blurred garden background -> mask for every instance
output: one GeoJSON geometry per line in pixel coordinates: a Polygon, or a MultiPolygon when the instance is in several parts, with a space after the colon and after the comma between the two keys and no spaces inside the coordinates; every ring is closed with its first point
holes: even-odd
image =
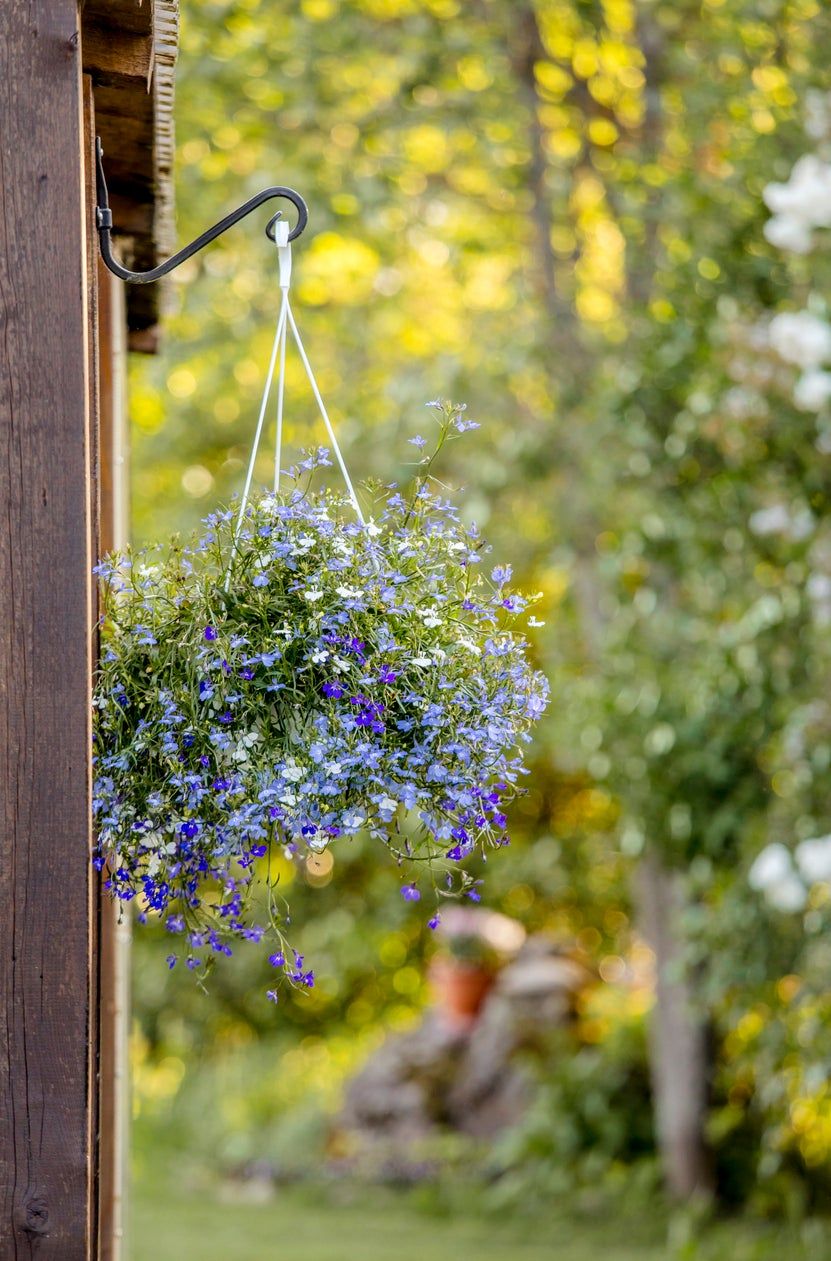
{"type": "MultiPolygon", "coordinates": [[[[831,241],[831,12],[813,0],[184,0],[176,113],[178,238],[184,242],[265,184],[290,184],[308,199],[311,223],[294,249],[294,307],[353,476],[405,480],[435,396],[464,401],[480,430],[449,450],[440,475],[526,590],[543,592],[534,652],[552,682],[553,703],[537,734],[527,792],[512,812],[512,846],[480,868],[482,903],[434,934],[376,842],[331,849],[301,870],[287,867],[297,945],[315,966],[316,988],[267,1003],[260,952],[240,950],[202,991],[187,972],[166,970],[164,935],[143,927],[134,936],[132,1059],[134,1185],[129,1216],[133,1261],[457,1257],[621,1260],[831,1258],[831,652],[831,241]]],[[[133,534],[140,543],[185,530],[241,489],[279,300],[275,252],[252,219],[172,275],[160,355],[131,363],[133,534]]],[[[325,440],[298,361],[288,353],[287,435],[293,451],[325,440]]]]}

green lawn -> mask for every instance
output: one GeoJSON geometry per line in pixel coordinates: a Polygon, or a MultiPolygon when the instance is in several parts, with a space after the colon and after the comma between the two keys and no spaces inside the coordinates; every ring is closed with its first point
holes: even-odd
{"type": "Polygon", "coordinates": [[[793,1229],[736,1221],[722,1222],[699,1235],[675,1226],[672,1246],[667,1241],[667,1227],[660,1209],[622,1218],[600,1212],[588,1217],[569,1216],[557,1209],[534,1220],[503,1212],[499,1215],[476,1212],[475,1204],[454,1213],[429,1211],[423,1195],[335,1185],[319,1190],[305,1186],[281,1187],[267,1203],[236,1202],[219,1188],[174,1187],[173,1180],[148,1167],[136,1179],[130,1210],[131,1261],[481,1261],[831,1261],[831,1227],[815,1222],[793,1229]]]}

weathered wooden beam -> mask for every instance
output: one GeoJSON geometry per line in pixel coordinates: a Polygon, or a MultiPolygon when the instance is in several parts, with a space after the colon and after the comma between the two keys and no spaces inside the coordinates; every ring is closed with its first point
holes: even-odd
{"type": "Polygon", "coordinates": [[[83,71],[90,75],[95,85],[103,84],[129,91],[147,92],[152,78],[154,59],[153,38],[149,35],[141,35],[120,31],[109,26],[85,25],[83,33],[83,71]]]}
{"type": "Polygon", "coordinates": [[[90,340],[79,23],[76,0],[38,0],[35,21],[30,0],[4,0],[0,8],[0,163],[0,514],[0,608],[0,1171],[0,1261],[91,1261],[94,1251],[94,1068],[96,1022],[92,1017],[94,903],[90,853],[90,721],[92,602],[90,378],[90,340]]]}
{"type": "Polygon", "coordinates": [[[155,20],[155,0],[84,0],[82,11],[85,24],[111,25],[122,31],[145,35],[153,35],[155,20]]]}

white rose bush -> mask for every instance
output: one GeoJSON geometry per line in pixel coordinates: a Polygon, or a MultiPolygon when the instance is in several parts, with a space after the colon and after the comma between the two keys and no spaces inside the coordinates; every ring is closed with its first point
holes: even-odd
{"type": "MultiPolygon", "coordinates": [[[[193,543],[109,557],[100,563],[102,655],[95,698],[95,812],[99,837],[93,860],[113,898],[140,905],[141,918],[157,916],[181,944],[167,958],[200,972],[241,941],[268,942],[275,973],[298,985],[312,985],[315,975],[287,943],[288,909],[271,874],[274,851],[299,859],[364,832],[377,839],[408,874],[400,892],[415,902],[429,886],[436,897],[480,896],[463,860],[508,844],[505,807],[520,789],[524,745],[547,702],[548,682],[530,663],[528,642],[518,628],[530,601],[509,588],[510,567],[481,572],[487,550],[475,527],[462,525],[454,505],[431,485],[433,456],[423,458],[408,494],[394,486],[375,492],[375,518],[362,525],[347,497],[311,486],[314,470],[329,463],[321,448],[292,470],[285,494],[260,493],[247,507],[239,527],[233,510],[213,513],[193,543]]],[[[438,447],[470,427],[461,408],[441,403],[438,447]]]]}

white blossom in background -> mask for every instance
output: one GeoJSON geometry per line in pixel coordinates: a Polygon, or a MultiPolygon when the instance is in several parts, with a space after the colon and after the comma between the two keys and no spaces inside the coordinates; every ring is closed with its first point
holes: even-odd
{"type": "Polygon", "coordinates": [[[806,154],[797,161],[786,183],[769,183],[763,191],[764,200],[774,216],[765,226],[765,235],[773,245],[799,253],[808,253],[812,244],[812,229],[831,226],[831,165],[814,154],[806,154]]]}
{"type": "Polygon", "coordinates": [[[818,142],[828,139],[831,134],[831,94],[816,90],[811,90],[806,94],[805,105],[805,129],[808,136],[818,142]]]}
{"type": "Polygon", "coordinates": [[[814,527],[813,515],[806,508],[793,514],[785,504],[779,503],[758,510],[751,515],[748,522],[750,530],[758,537],[764,537],[776,535],[783,535],[794,541],[801,541],[810,536],[814,527]]]}
{"type": "Polygon", "coordinates": [[[831,834],[823,837],[808,839],[800,843],[797,847],[795,853],[796,864],[803,879],[808,885],[812,884],[831,881],[831,834]]]}
{"type": "Polygon", "coordinates": [[[822,409],[831,397],[831,373],[820,368],[811,368],[803,373],[797,381],[793,393],[794,402],[799,409],[804,411],[817,412],[822,409]]]}
{"type": "Polygon", "coordinates": [[[771,906],[783,912],[797,912],[803,909],[807,902],[807,891],[794,866],[790,852],[780,841],[769,844],[757,857],[748,872],[748,882],[751,888],[762,894],[771,906]]]}
{"type": "Polygon", "coordinates": [[[822,626],[831,625],[831,577],[823,573],[815,572],[810,574],[806,586],[806,590],[813,607],[813,614],[817,623],[822,626]]]}
{"type": "Polygon", "coordinates": [[[773,317],[769,326],[769,339],[771,347],[782,359],[803,369],[817,368],[831,357],[831,326],[824,320],[808,311],[804,310],[799,312],[782,312],[773,317]]]}
{"type": "Polygon", "coordinates": [[[763,230],[765,237],[774,247],[793,253],[804,254],[809,252],[813,243],[813,236],[810,227],[802,221],[782,215],[772,217],[765,223],[763,230]]]}

